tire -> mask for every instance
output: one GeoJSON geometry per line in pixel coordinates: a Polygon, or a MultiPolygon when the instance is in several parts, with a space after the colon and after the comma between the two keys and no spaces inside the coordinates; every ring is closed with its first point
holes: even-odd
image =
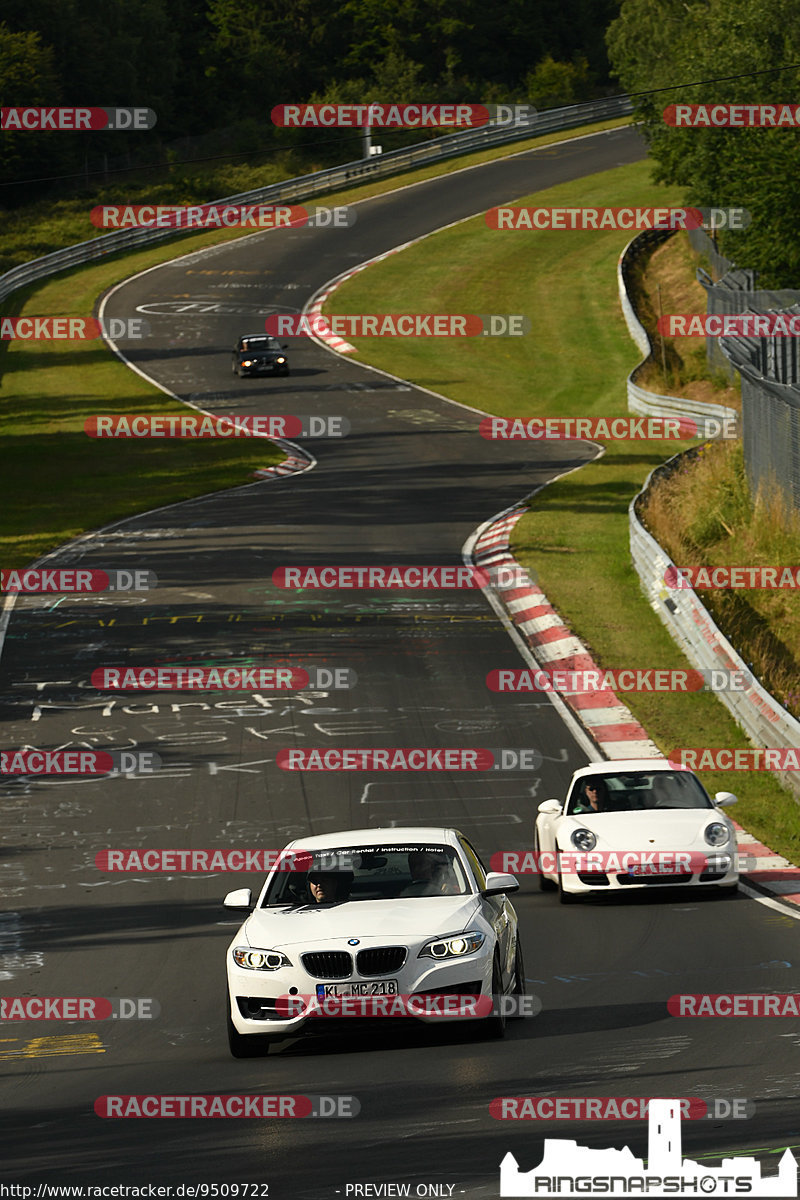
{"type": "Polygon", "coordinates": [[[270,1044],[270,1039],[257,1035],[242,1035],[235,1028],[229,1010],[229,1000],[226,992],[226,1021],[229,1047],[232,1057],[241,1059],[265,1056],[268,1052],[270,1044]]]}
{"type": "MultiPolygon", "coordinates": [[[[515,974],[514,986],[512,994],[517,997],[525,996],[525,973],[523,953],[520,938],[518,933],[516,946],[514,970],[515,974]]],[[[524,1015],[520,1012],[517,1012],[512,1015],[512,1019],[519,1019],[524,1015]]]]}
{"type": "Polygon", "coordinates": [[[560,854],[558,861],[559,866],[558,873],[558,884],[559,900],[561,904],[565,905],[577,903],[578,897],[564,889],[560,865],[560,854]]]}
{"type": "MultiPolygon", "coordinates": [[[[505,1037],[507,1020],[505,1012],[502,1011],[483,1019],[483,1032],[486,1039],[499,1040],[505,1037]]],[[[503,995],[502,976],[496,954],[493,962],[492,985],[492,997],[499,997],[503,995]]]]}
{"type": "MultiPolygon", "coordinates": [[[[556,885],[539,870],[537,870],[537,883],[539,891],[551,891],[555,889],[556,885]]],[[[537,856],[541,853],[538,833],[538,829],[534,825],[534,852],[537,856]]],[[[539,861],[537,857],[537,865],[539,861]]]]}

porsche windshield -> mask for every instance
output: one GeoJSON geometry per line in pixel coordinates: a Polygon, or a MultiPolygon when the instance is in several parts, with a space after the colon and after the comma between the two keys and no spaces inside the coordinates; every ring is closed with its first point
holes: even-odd
{"type": "Polygon", "coordinates": [[[294,853],[298,862],[305,856],[304,869],[279,871],[274,874],[261,907],[371,900],[392,900],[426,896],[457,895],[469,893],[472,889],[461,861],[453,847],[415,843],[404,845],[338,848],[304,853],[299,847],[294,853]]]}
{"type": "Polygon", "coordinates": [[[588,775],[577,780],[570,795],[567,813],[612,812],[630,812],[669,809],[707,809],[715,807],[697,780],[689,771],[639,771],[631,773],[588,775]]]}

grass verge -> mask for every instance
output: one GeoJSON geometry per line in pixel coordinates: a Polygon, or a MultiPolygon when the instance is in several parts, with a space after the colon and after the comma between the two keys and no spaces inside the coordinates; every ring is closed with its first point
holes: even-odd
{"type": "MultiPolygon", "coordinates": [[[[625,377],[639,357],[619,310],[615,264],[628,236],[621,232],[490,231],[478,217],[439,233],[352,278],[333,294],[325,309],[331,313],[389,311],[526,313],[533,323],[531,336],[495,341],[352,339],[362,359],[467,404],[502,416],[613,416],[626,414],[625,377]]],[[[630,557],[627,506],[651,470],[686,443],[609,442],[603,458],[550,485],[530,502],[530,512],[516,525],[513,549],[522,563],[535,570],[549,598],[604,667],[688,667],[688,663],[643,597],[630,557]]],[[[749,743],[721,703],[710,693],[681,694],[626,694],[625,701],[665,754],[680,745],[745,747],[749,743]]],[[[741,798],[735,816],[757,837],[796,862],[800,856],[800,808],[770,773],[702,773],[708,791],[733,790],[741,798]]],[[[679,193],[652,185],[646,162],[535,193],[536,205],[678,205],[679,193]]]]}

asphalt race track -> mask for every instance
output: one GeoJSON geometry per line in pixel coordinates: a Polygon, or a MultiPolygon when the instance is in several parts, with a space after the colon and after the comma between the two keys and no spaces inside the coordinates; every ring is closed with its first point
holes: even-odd
{"type": "Polygon", "coordinates": [[[683,1152],[693,1157],[757,1150],[766,1170],[777,1169],[775,1150],[800,1142],[800,1036],[792,1020],[677,1020],[666,1012],[674,992],[800,992],[798,923],[779,909],[744,898],[650,894],[563,908],[527,875],[517,898],[530,990],[543,1001],[539,1017],[510,1024],[505,1042],[477,1041],[460,1030],[378,1028],[287,1042],[260,1060],[230,1058],[224,1023],[224,949],[238,920],[219,906],[229,888],[260,885],[261,875],[112,874],[96,869],[95,854],[110,847],[279,847],[296,835],[386,824],[447,824],[462,829],[484,853],[529,847],[535,803],[559,793],[588,755],[546,697],[497,696],[484,686],[489,669],[521,665],[515,646],[480,592],[285,592],[271,584],[272,571],[286,565],[461,564],[461,546],[478,525],[566,469],[595,455],[589,444],[487,443],[476,434],[479,416],[311,344],[292,341],[290,378],[264,381],[232,377],[229,352],[237,335],[260,330],[265,312],[296,311],[330,278],[405,241],[530,192],[641,158],[644,147],[632,130],[618,130],[479,167],[361,203],[352,230],[301,229],[253,236],[152,269],[114,292],[107,316],[147,315],[154,335],[130,356],[137,367],[163,386],[209,412],[343,414],[353,427],[347,439],[308,442],[318,465],[298,478],[260,482],[130,519],[58,554],[54,564],[152,568],[159,589],[125,597],[26,597],[14,608],[0,662],[3,746],[126,748],[159,753],[164,768],[153,776],[78,782],[2,780],[0,971],[4,995],[155,997],[161,1014],[151,1021],[3,1023],[0,1033],[4,1085],[3,1176],[6,1181],[121,1184],[267,1182],[271,1200],[343,1196],[351,1183],[435,1184],[446,1195],[497,1195],[499,1160],[511,1149],[525,1170],[539,1163],[544,1135],[647,1154],[645,1122],[499,1122],[488,1111],[495,1096],[693,1096],[756,1101],[752,1119],[683,1122],[683,1152]],[[308,695],[98,693],[88,682],[94,667],[178,664],[294,663],[355,669],[356,688],[308,695]],[[541,771],[418,775],[287,772],[275,766],[279,749],[339,746],[535,746],[543,756],[541,771]],[[305,1120],[116,1120],[97,1117],[92,1105],[103,1094],[263,1093],[354,1095],[362,1106],[358,1118],[305,1120]]]}

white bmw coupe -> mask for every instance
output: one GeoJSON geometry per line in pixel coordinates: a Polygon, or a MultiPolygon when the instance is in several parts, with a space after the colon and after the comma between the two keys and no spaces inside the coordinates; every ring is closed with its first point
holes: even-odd
{"type": "Polygon", "coordinates": [[[540,888],[558,887],[562,904],[575,901],[579,896],[653,886],[701,885],[734,891],[738,882],[736,827],[720,809],[738,799],[731,792],[718,792],[712,800],[693,772],[675,767],[664,758],[594,762],[574,773],[565,801],[550,798],[539,805],[534,830],[534,856],[540,888]]]}
{"type": "Polygon", "coordinates": [[[356,830],[299,839],[285,848],[282,862],[271,871],[254,905],[248,888],[228,893],[225,907],[250,911],[227,950],[226,1017],[231,1054],[236,1058],[265,1053],[270,1043],[298,1035],[310,1018],[319,1029],[333,1005],[358,1007],[350,998],[367,997],[379,1006],[374,1015],[392,1015],[405,1003],[410,1015],[424,1021],[447,1020],[439,1001],[478,996],[474,1027],[492,1036],[503,1036],[508,1005],[500,998],[525,994],[524,969],[516,912],[506,896],[520,887],[513,875],[487,871],[468,839],[454,829],[418,827],[356,830]]]}

